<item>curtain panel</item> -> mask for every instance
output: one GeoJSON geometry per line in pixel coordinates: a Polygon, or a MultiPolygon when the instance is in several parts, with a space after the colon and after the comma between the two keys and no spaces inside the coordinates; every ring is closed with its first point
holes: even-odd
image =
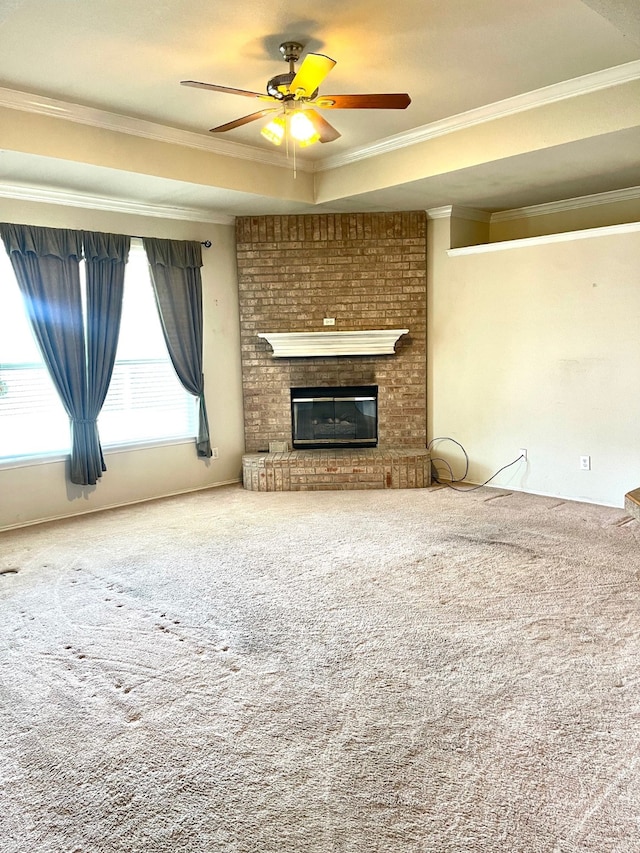
{"type": "Polygon", "coordinates": [[[0,232],[24,299],[28,318],[50,375],[71,423],[71,448],[70,481],[80,485],[94,485],[106,469],[98,435],[97,420],[112,372],[120,320],[124,271],[129,249],[129,237],[2,223],[0,232]],[[79,265],[83,255],[83,244],[88,255],[87,316],[87,332],[85,336],[79,265]]]}
{"type": "Polygon", "coordinates": [[[203,321],[201,272],[202,260],[201,244],[197,242],[143,238],[143,244],[148,259],[152,282],[165,340],[174,369],[184,388],[199,400],[199,422],[196,446],[198,456],[208,458],[212,456],[204,390],[203,357],[203,321]]]}
{"type": "Polygon", "coordinates": [[[97,421],[108,391],[115,361],[121,320],[124,286],[125,269],[130,247],[130,236],[83,232],[83,245],[86,267],[86,332],[87,366],[86,437],[88,449],[86,463],[92,467],[87,471],[88,483],[94,482],[106,469],[98,432],[97,421]]]}

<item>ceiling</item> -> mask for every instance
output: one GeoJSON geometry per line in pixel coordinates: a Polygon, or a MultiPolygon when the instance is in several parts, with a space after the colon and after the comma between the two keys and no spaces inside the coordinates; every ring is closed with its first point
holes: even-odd
{"type": "Polygon", "coordinates": [[[453,204],[495,211],[640,186],[640,4],[635,0],[367,0],[283,3],[195,0],[104,0],[100,4],[62,0],[0,0],[0,122],[0,196],[123,204],[132,209],[180,210],[187,216],[205,210],[210,217],[287,212],[429,208],[453,204]],[[290,159],[260,136],[261,120],[221,135],[207,129],[255,111],[262,105],[247,98],[179,86],[183,78],[263,92],[268,78],[288,70],[277,49],[283,40],[299,40],[307,51],[326,53],[338,61],[320,89],[322,94],[408,92],[413,100],[407,110],[335,110],[323,113],[343,135],[332,143],[315,145],[290,159]]]}

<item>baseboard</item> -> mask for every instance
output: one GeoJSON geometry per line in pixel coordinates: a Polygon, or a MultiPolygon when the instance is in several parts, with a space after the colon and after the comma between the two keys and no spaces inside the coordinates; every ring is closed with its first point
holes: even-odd
{"type": "Polygon", "coordinates": [[[65,520],[82,516],[115,509],[127,507],[186,494],[212,489],[223,486],[237,484],[241,482],[240,477],[235,479],[227,480],[194,488],[175,491],[151,497],[143,498],[122,503],[117,503],[89,509],[79,512],[57,515],[25,522],[22,522],[0,528],[0,533],[17,529],[30,527],[36,525],[65,520]]]}

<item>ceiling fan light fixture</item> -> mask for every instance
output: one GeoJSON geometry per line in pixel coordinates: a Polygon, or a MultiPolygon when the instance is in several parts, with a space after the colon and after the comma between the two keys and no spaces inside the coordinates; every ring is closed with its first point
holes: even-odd
{"type": "Polygon", "coordinates": [[[286,121],[284,115],[279,115],[274,118],[265,126],[261,130],[261,134],[274,145],[279,146],[282,142],[285,136],[286,130],[286,121]]]}
{"type": "Polygon", "coordinates": [[[280,146],[283,140],[305,147],[316,142],[327,143],[339,139],[341,135],[317,110],[328,109],[364,109],[368,110],[395,109],[406,109],[412,101],[407,93],[356,94],[319,96],[319,87],[336,63],[333,59],[323,54],[307,53],[297,72],[295,66],[304,48],[299,42],[283,42],[280,46],[280,52],[289,66],[289,72],[274,76],[267,82],[267,94],[191,80],[181,81],[182,85],[191,86],[217,92],[244,96],[270,102],[272,106],[209,129],[213,134],[236,129],[270,114],[277,113],[277,117],[271,121],[260,131],[273,145],[280,146]]]}
{"type": "Polygon", "coordinates": [[[291,115],[290,122],[290,130],[292,138],[298,142],[301,147],[306,147],[320,140],[320,135],[309,117],[302,111],[296,111],[291,115]]]}

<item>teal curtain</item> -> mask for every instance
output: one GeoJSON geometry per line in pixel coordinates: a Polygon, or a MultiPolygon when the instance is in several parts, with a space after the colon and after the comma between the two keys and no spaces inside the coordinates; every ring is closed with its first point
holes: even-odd
{"type": "Polygon", "coordinates": [[[71,446],[70,481],[80,485],[94,485],[106,469],[100,445],[96,420],[106,393],[115,355],[122,299],[122,283],[116,284],[119,274],[123,279],[129,239],[103,235],[84,235],[92,257],[89,265],[92,282],[87,299],[88,359],[84,325],[79,267],[83,252],[83,234],[76,231],[0,223],[0,234],[12,263],[34,334],[53,382],[71,422],[71,446]],[[114,275],[102,275],[95,270],[104,263],[114,275]],[[114,293],[106,293],[112,286],[114,293]]]}
{"type": "Polygon", "coordinates": [[[86,297],[87,393],[85,430],[87,446],[90,450],[87,454],[87,483],[95,482],[106,469],[98,432],[97,421],[108,391],[116,355],[121,319],[125,272],[130,246],[130,236],[83,232],[83,246],[86,265],[86,297]]]}
{"type": "Polygon", "coordinates": [[[210,434],[204,394],[202,285],[201,278],[202,254],[201,244],[196,242],[144,238],[143,243],[147,255],[156,301],[169,354],[176,373],[184,388],[199,399],[199,425],[196,446],[198,456],[211,458],[210,434]]]}

